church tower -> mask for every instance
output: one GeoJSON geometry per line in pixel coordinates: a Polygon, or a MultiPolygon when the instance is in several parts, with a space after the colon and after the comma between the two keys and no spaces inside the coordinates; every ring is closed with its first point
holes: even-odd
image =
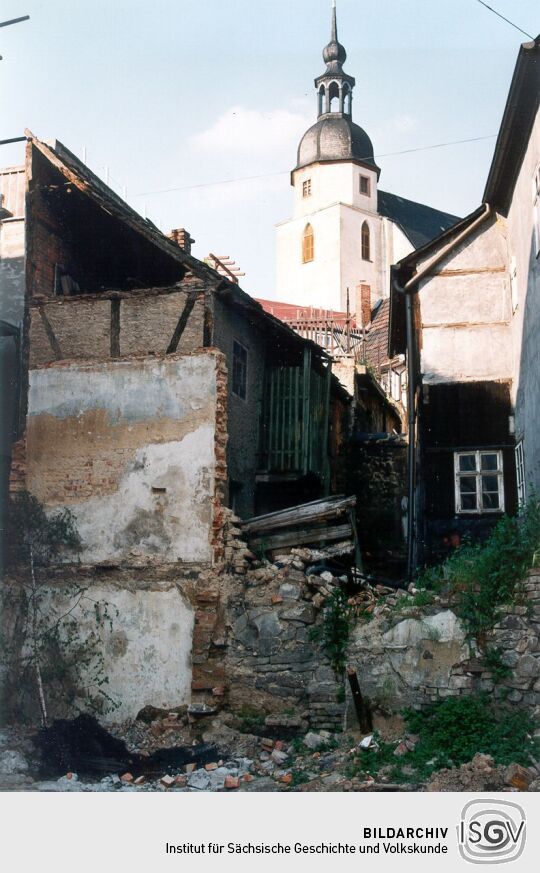
{"type": "Polygon", "coordinates": [[[297,163],[291,174],[291,183],[294,189],[294,217],[277,226],[277,298],[302,306],[311,306],[344,311],[349,290],[351,310],[360,309],[360,288],[369,286],[372,304],[381,296],[386,272],[382,262],[380,249],[381,223],[377,210],[377,188],[380,171],[375,161],[372,143],[367,133],[351,119],[355,79],[344,71],[346,52],[338,37],[335,1],[332,10],[331,38],[322,55],[327,68],[315,81],[318,111],[317,121],[303,136],[298,148],[297,163]]]}

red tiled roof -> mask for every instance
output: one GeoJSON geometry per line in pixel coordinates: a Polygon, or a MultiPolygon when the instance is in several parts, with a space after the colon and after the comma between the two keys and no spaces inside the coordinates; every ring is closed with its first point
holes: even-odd
{"type": "MultiPolygon", "coordinates": [[[[326,319],[341,320],[345,320],[347,316],[346,312],[331,310],[308,306],[308,307],[297,304],[283,302],[279,301],[256,298],[256,300],[263,308],[267,312],[284,321],[311,320],[322,320],[326,319]]],[[[354,320],[351,327],[356,327],[354,320]]]]}

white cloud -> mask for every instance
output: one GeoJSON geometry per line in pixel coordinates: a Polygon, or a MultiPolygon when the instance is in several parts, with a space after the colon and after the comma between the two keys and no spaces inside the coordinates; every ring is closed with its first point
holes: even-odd
{"type": "Polygon", "coordinates": [[[206,130],[194,135],[190,139],[190,145],[206,152],[224,152],[237,155],[264,156],[274,155],[288,157],[290,161],[300,138],[313,121],[312,116],[303,112],[278,109],[267,112],[249,109],[242,106],[233,106],[220,116],[212,126],[206,130]]]}

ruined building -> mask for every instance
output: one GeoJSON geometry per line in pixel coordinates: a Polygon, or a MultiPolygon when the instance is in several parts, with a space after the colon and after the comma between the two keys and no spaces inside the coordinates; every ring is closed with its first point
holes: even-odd
{"type": "Polygon", "coordinates": [[[330,492],[347,395],[332,375],[330,357],[259,307],[240,287],[191,255],[189,233],[179,229],[167,237],[133,210],[59,142],[45,143],[27,132],[26,166],[3,171],[0,269],[3,372],[2,499],[27,489],[50,511],[67,507],[73,514],[82,545],[75,564],[65,564],[65,577],[88,582],[95,597],[110,601],[122,616],[122,628],[110,642],[107,657],[113,690],[121,688],[122,718],[146,702],[190,700],[191,692],[219,686],[219,676],[204,674],[210,646],[208,620],[213,629],[219,617],[219,572],[243,560],[226,544],[225,533],[231,505],[243,517],[330,492]]]}

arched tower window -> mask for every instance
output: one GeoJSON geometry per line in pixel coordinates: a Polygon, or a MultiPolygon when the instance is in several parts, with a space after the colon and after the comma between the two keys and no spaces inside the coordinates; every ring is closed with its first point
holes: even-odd
{"type": "Polygon", "coordinates": [[[368,222],[364,221],[362,225],[361,232],[361,253],[362,259],[367,261],[371,261],[371,251],[370,228],[368,222]]]}
{"type": "Polygon", "coordinates": [[[329,89],[329,112],[340,112],[340,88],[336,82],[331,82],[329,89]]]}
{"type": "Polygon", "coordinates": [[[347,103],[349,103],[349,109],[348,114],[350,114],[350,89],[347,83],[345,83],[342,88],[341,94],[340,107],[340,111],[343,113],[347,113],[347,103]]]}
{"type": "Polygon", "coordinates": [[[304,230],[302,240],[302,258],[303,264],[314,260],[314,235],[312,226],[308,223],[304,230]]]}

